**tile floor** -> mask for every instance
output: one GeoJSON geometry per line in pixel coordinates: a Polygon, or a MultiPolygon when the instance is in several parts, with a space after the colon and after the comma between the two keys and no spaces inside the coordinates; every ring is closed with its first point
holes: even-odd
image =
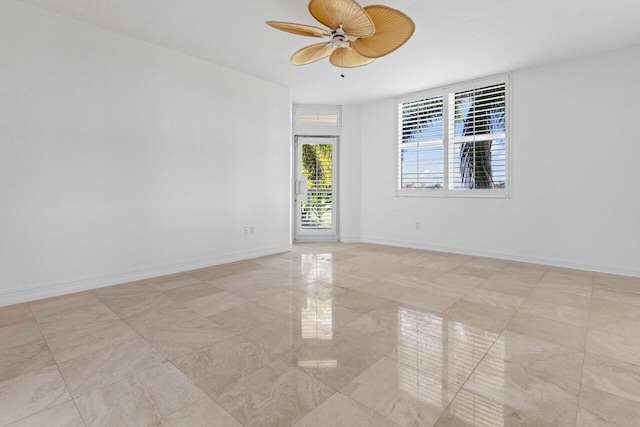
{"type": "Polygon", "coordinates": [[[24,426],[327,426],[525,426],[640,425],[640,279],[606,275],[497,260],[372,245],[299,244],[289,253],[7,307],[0,308],[0,426],[24,426]]]}

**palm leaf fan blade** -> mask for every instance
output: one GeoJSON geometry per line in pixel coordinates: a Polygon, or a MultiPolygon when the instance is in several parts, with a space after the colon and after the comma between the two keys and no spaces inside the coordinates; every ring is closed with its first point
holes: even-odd
{"type": "Polygon", "coordinates": [[[374,59],[365,57],[361,55],[353,49],[349,48],[339,48],[332,53],[330,57],[330,63],[336,67],[347,68],[353,68],[358,67],[369,64],[374,61],[374,59]]]}
{"type": "Polygon", "coordinates": [[[291,58],[291,62],[295,65],[304,65],[309,64],[324,58],[332,54],[336,49],[336,47],[330,44],[326,43],[318,43],[303,48],[294,53],[291,58]]]}
{"type": "Polygon", "coordinates": [[[322,36],[330,37],[331,33],[324,29],[318,27],[301,24],[285,22],[275,21],[266,21],[266,24],[274,28],[287,32],[298,35],[313,37],[324,37],[322,36]]]}
{"type": "Polygon", "coordinates": [[[375,28],[373,21],[361,6],[353,0],[311,0],[308,7],[311,14],[316,20],[332,30],[338,29],[341,25],[346,34],[355,37],[368,37],[374,34],[375,28]]]}
{"type": "Polygon", "coordinates": [[[413,34],[415,30],[415,24],[407,15],[395,9],[386,6],[378,5],[374,5],[363,8],[371,18],[375,25],[376,31],[374,35],[364,38],[359,38],[352,43],[353,48],[357,50],[361,55],[371,58],[378,58],[387,55],[402,46],[413,34]]]}

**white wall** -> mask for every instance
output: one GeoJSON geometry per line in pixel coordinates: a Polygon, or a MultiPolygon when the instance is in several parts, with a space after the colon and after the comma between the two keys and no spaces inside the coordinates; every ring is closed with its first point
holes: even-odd
{"type": "Polygon", "coordinates": [[[0,10],[0,305],[288,250],[290,246],[290,94],[288,89],[11,0],[2,0],[0,10]],[[255,225],[256,235],[244,236],[243,225],[255,225]]]}
{"type": "Polygon", "coordinates": [[[353,242],[358,241],[361,233],[360,228],[360,216],[361,208],[360,203],[361,185],[360,181],[361,175],[361,150],[362,130],[361,123],[362,107],[358,105],[342,105],[342,130],[340,142],[339,165],[339,200],[340,240],[344,242],[353,242]]]}
{"type": "Polygon", "coordinates": [[[490,256],[640,276],[640,143],[637,124],[640,116],[640,45],[626,49],[515,72],[512,81],[512,199],[412,198],[395,197],[396,167],[396,101],[391,99],[362,106],[362,241],[490,256]],[[421,230],[415,230],[415,222],[421,222],[421,230]]]}

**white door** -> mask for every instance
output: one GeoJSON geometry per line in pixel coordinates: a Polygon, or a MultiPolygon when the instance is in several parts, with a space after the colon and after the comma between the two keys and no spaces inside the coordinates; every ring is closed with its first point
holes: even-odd
{"type": "Polygon", "coordinates": [[[336,180],[336,147],[337,137],[296,137],[295,148],[295,163],[296,177],[294,189],[295,223],[295,240],[304,241],[337,240],[336,180]]]}

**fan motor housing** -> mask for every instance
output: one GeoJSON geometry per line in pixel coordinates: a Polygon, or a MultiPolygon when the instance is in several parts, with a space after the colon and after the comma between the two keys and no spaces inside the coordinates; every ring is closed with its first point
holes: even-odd
{"type": "Polygon", "coordinates": [[[339,28],[331,32],[332,36],[331,37],[331,44],[336,47],[341,48],[348,48],[349,46],[349,40],[348,36],[345,35],[343,30],[342,27],[339,28]]]}

